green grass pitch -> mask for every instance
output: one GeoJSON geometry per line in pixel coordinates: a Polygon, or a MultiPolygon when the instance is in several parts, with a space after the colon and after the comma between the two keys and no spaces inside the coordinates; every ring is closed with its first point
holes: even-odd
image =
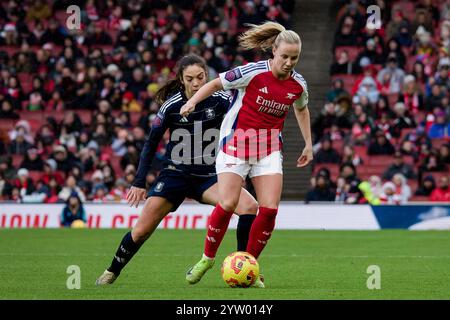
{"type": "Polygon", "coordinates": [[[127,266],[113,286],[99,288],[94,285],[95,279],[109,264],[120,240],[127,230],[61,229],[2,229],[0,233],[0,299],[161,299],[180,300],[237,299],[241,300],[254,299],[450,299],[450,233],[441,231],[408,231],[394,230],[372,231],[294,231],[276,230],[259,260],[262,272],[266,279],[266,289],[233,289],[226,287],[220,275],[220,266],[224,257],[235,249],[235,230],[229,230],[219,251],[216,264],[197,285],[188,285],[184,278],[186,269],[201,257],[205,230],[157,230],[127,266]],[[81,271],[81,289],[68,290],[65,283],[70,275],[66,272],[69,265],[78,265],[81,271]],[[367,268],[371,265],[379,265],[381,273],[381,289],[369,290],[366,285],[368,277],[367,268]]]}

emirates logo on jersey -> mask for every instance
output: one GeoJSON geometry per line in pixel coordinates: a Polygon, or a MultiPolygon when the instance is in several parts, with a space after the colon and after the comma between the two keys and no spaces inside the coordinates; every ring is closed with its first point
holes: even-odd
{"type": "Polygon", "coordinates": [[[259,106],[259,107],[258,111],[261,112],[273,115],[278,117],[282,117],[286,113],[290,106],[290,105],[285,104],[277,102],[273,100],[269,100],[265,99],[261,96],[258,95],[256,102],[259,106]]]}

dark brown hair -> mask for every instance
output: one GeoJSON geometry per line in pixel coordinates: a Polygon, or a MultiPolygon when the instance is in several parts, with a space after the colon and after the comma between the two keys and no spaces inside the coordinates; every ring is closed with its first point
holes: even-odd
{"type": "Polygon", "coordinates": [[[185,89],[182,80],[184,70],[188,67],[192,65],[197,65],[204,69],[207,77],[208,73],[208,68],[206,63],[204,59],[199,56],[194,54],[190,54],[185,56],[178,61],[176,67],[175,67],[177,71],[176,78],[168,81],[165,85],[158,90],[155,96],[155,100],[158,104],[162,105],[167,99],[177,92],[185,89]]]}

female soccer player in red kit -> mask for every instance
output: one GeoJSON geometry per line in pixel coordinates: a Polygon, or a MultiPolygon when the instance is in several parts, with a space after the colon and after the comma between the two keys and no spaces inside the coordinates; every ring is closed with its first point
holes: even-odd
{"type": "MultiPolygon", "coordinates": [[[[221,90],[232,90],[233,94],[232,103],[221,125],[219,152],[216,159],[216,169],[218,176],[219,202],[212,213],[206,236],[203,258],[187,272],[186,279],[191,284],[197,283],[209,268],[213,266],[216,253],[226,231],[231,217],[237,205],[243,180],[249,175],[255,190],[259,207],[258,214],[250,230],[247,252],[258,258],[268,241],[274,228],[282,187],[282,175],[281,132],[289,107],[293,106],[300,129],[306,144],[304,149],[297,161],[297,167],[305,167],[313,158],[309,111],[307,106],[308,98],[307,85],[302,76],[294,70],[301,51],[301,41],[299,35],[291,30],[287,30],[279,23],[267,22],[261,25],[250,25],[250,29],[240,37],[240,45],[247,50],[258,48],[265,50],[272,50],[273,59],[248,64],[220,74],[218,78],[209,82],[187,101],[180,111],[180,115],[187,116],[194,111],[197,104],[215,92],[221,90]]],[[[257,279],[254,286],[265,287],[261,280],[257,279]]]]}

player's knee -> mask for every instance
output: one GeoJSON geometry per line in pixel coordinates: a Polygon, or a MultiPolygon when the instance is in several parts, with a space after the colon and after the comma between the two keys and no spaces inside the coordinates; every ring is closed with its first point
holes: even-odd
{"type": "Polygon", "coordinates": [[[228,199],[224,200],[219,202],[219,203],[223,210],[227,211],[228,212],[234,212],[238,204],[238,200],[231,199],[228,199]]]}
{"type": "Polygon", "coordinates": [[[258,209],[258,204],[256,200],[254,199],[248,199],[246,200],[245,200],[242,213],[249,214],[256,214],[258,209]]]}

